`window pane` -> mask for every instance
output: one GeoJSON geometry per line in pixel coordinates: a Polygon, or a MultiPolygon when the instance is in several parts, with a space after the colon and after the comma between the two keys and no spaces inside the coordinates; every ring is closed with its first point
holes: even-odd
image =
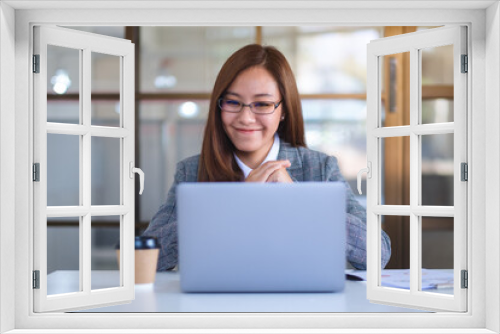
{"type": "Polygon", "coordinates": [[[117,138],[91,137],[91,189],[91,205],[121,205],[120,194],[120,177],[121,167],[120,165],[121,139],[117,138]]]}
{"type": "Polygon", "coordinates": [[[119,102],[120,96],[120,57],[100,53],[92,52],[91,58],[92,66],[92,83],[91,88],[93,96],[92,97],[92,114],[91,125],[120,126],[120,106],[119,102]],[[112,94],[117,100],[113,102],[96,100],[95,94],[102,93],[112,94]]]}
{"type": "Polygon", "coordinates": [[[382,205],[410,205],[410,177],[409,173],[410,167],[410,139],[407,135],[403,137],[389,137],[380,139],[381,151],[381,175],[383,179],[381,183],[382,189],[382,205]]]}
{"type": "Polygon", "coordinates": [[[336,93],[366,93],[366,45],[372,40],[382,37],[382,29],[377,27],[341,27],[309,26],[298,26],[294,27],[262,27],[263,44],[276,46],[285,56],[290,63],[296,76],[298,87],[301,94],[336,93]]]}
{"type": "Polygon", "coordinates": [[[439,99],[427,99],[422,101],[422,123],[424,124],[433,123],[454,122],[453,99],[437,98],[439,99]]]}
{"type": "Polygon", "coordinates": [[[422,238],[421,242],[422,256],[422,289],[429,292],[449,294],[453,294],[453,284],[454,280],[453,276],[454,262],[454,219],[446,217],[422,217],[422,238]]]}
{"type": "Polygon", "coordinates": [[[410,289],[410,247],[409,243],[410,237],[410,216],[386,216],[380,216],[381,220],[382,228],[389,236],[391,240],[391,246],[392,252],[390,261],[386,267],[391,269],[391,271],[382,271],[381,274],[380,285],[382,286],[398,288],[408,290],[410,289]]]}
{"type": "Polygon", "coordinates": [[[119,100],[114,101],[100,100],[95,100],[95,98],[92,102],[92,125],[104,126],[119,127],[120,125],[120,104],[119,100]]]}
{"type": "Polygon", "coordinates": [[[47,134],[47,206],[61,206],[80,205],[80,200],[79,185],[80,179],[79,148],[80,143],[79,136],[73,135],[47,134]]]}
{"type": "Polygon", "coordinates": [[[141,27],[140,31],[141,47],[141,74],[141,92],[208,92],[212,90],[215,79],[222,65],[231,54],[243,46],[255,42],[255,27],[141,27]]]}
{"type": "Polygon", "coordinates": [[[208,114],[208,100],[174,100],[172,101],[145,101],[140,104],[140,136],[141,168],[147,176],[145,180],[145,189],[147,189],[140,198],[141,204],[141,221],[149,222],[160,206],[166,200],[166,195],[173,181],[176,165],[180,160],[200,153],[206,119],[208,114]]]}
{"type": "Polygon", "coordinates": [[[51,101],[51,96],[55,95],[76,94],[73,98],[76,103],[72,108],[62,108],[61,104],[57,105],[61,107],[55,110],[48,107],[47,114],[47,122],[53,122],[70,123],[77,124],[80,122],[79,115],[79,102],[80,62],[80,50],[63,47],[48,45],[47,48],[47,87],[48,101],[51,101]]]}
{"type": "Polygon", "coordinates": [[[448,45],[439,47],[420,49],[421,61],[422,106],[421,118],[423,124],[430,123],[446,122],[453,121],[453,76],[453,45],[448,45]],[[430,103],[424,103],[428,99],[437,99],[430,103]]]}
{"type": "Polygon", "coordinates": [[[409,106],[410,92],[410,77],[409,70],[410,52],[404,52],[402,53],[394,54],[380,57],[381,67],[381,77],[380,95],[382,109],[380,114],[382,127],[401,126],[410,124],[410,110],[409,106]]]}
{"type": "Polygon", "coordinates": [[[50,295],[81,291],[79,282],[80,254],[79,222],[78,217],[70,217],[68,218],[61,218],[66,220],[75,221],[69,226],[60,227],[51,223],[47,222],[47,294],[50,295]]]}
{"type": "Polygon", "coordinates": [[[421,201],[422,205],[453,206],[454,200],[454,175],[453,166],[454,162],[453,158],[454,154],[454,134],[442,134],[440,135],[427,135],[421,136],[422,168],[422,186],[421,201]]]}
{"type": "Polygon", "coordinates": [[[116,287],[120,287],[120,273],[118,256],[120,236],[120,216],[92,216],[91,237],[91,271],[92,269],[91,286],[91,290],[116,287]]]}
{"type": "Polygon", "coordinates": [[[92,93],[120,93],[120,57],[96,52],[91,52],[92,76],[92,93]]]}
{"type": "Polygon", "coordinates": [[[446,45],[437,47],[421,49],[420,51],[422,59],[422,85],[453,85],[454,80],[453,75],[453,45],[446,45]]]}
{"type": "Polygon", "coordinates": [[[49,99],[47,102],[47,122],[66,123],[79,124],[79,100],[70,100],[58,101],[49,99]]]}

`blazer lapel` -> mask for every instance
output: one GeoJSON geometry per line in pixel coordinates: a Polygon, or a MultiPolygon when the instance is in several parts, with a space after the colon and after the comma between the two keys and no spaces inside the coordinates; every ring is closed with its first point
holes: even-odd
{"type": "Polygon", "coordinates": [[[280,147],[278,155],[278,160],[290,160],[291,166],[287,170],[289,174],[294,181],[303,181],[303,166],[301,157],[300,157],[298,149],[285,142],[281,138],[280,143],[280,147]]]}

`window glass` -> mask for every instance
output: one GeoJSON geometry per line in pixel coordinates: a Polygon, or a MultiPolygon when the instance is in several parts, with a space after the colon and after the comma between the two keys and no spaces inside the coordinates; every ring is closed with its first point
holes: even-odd
{"type": "Polygon", "coordinates": [[[420,50],[422,71],[421,76],[421,82],[423,86],[428,85],[453,85],[453,45],[447,45],[431,48],[425,48],[420,50]]]}
{"type": "Polygon", "coordinates": [[[445,98],[431,98],[422,100],[422,124],[433,123],[454,122],[453,107],[453,99],[445,98]]]}
{"type": "Polygon", "coordinates": [[[120,287],[120,274],[118,253],[120,244],[120,216],[92,216],[91,221],[91,290],[116,287],[120,287]]]}
{"type": "Polygon", "coordinates": [[[91,53],[92,72],[92,79],[91,84],[92,98],[92,102],[91,125],[120,126],[120,79],[121,75],[120,68],[120,57],[94,52],[91,53]],[[116,101],[98,101],[96,93],[112,94],[116,101]]]}
{"type": "Polygon", "coordinates": [[[95,137],[91,137],[91,182],[92,186],[91,197],[91,205],[121,205],[120,192],[120,151],[121,139],[117,138],[95,137]]]}
{"type": "Polygon", "coordinates": [[[388,230],[393,231],[394,234],[399,234],[398,238],[391,239],[391,245],[395,251],[392,251],[390,261],[387,267],[396,270],[392,271],[381,272],[380,282],[380,286],[396,288],[407,290],[410,290],[410,247],[409,242],[405,242],[403,241],[410,238],[410,216],[392,216],[386,215],[380,217],[383,230],[388,230]]]}
{"type": "Polygon", "coordinates": [[[92,82],[91,80],[92,93],[120,93],[120,57],[96,52],[91,52],[92,73],[92,82]]]}
{"type": "Polygon", "coordinates": [[[79,189],[80,175],[80,136],[73,135],[51,134],[47,134],[47,206],[76,206],[80,205],[80,193],[79,189]]]}
{"type": "MultiPolygon", "coordinates": [[[[80,50],[63,47],[47,45],[47,97],[50,102],[51,96],[58,97],[69,94],[73,95],[73,99],[78,102],[80,90],[80,50]]],[[[79,105],[78,103],[66,109],[64,103],[54,104],[49,103],[47,109],[47,122],[54,122],[79,124],[79,105]]]]}
{"type": "MultiPolygon", "coordinates": [[[[410,216],[383,215],[381,218],[382,230],[386,232],[390,236],[391,246],[391,257],[385,269],[410,269],[410,216]]],[[[381,282],[384,287],[384,279],[387,283],[387,280],[382,277],[381,282]]]]}
{"type": "Polygon", "coordinates": [[[73,222],[64,226],[59,226],[53,223],[47,223],[47,294],[51,295],[75,292],[81,291],[79,280],[80,262],[80,241],[79,232],[80,226],[78,217],[63,217],[60,219],[73,222]]]}
{"type": "Polygon", "coordinates": [[[454,219],[451,217],[421,217],[421,230],[422,236],[421,240],[422,258],[422,290],[436,293],[449,294],[453,294],[453,286],[454,280],[453,275],[454,261],[454,219]],[[438,289],[427,289],[432,282],[430,278],[437,273],[441,275],[438,289]]]}
{"type": "Polygon", "coordinates": [[[454,159],[454,134],[441,134],[439,135],[427,135],[421,136],[421,152],[422,156],[421,169],[422,173],[421,180],[422,184],[421,205],[453,206],[454,200],[454,173],[453,169],[454,159]]]}
{"type": "Polygon", "coordinates": [[[120,126],[120,100],[99,100],[93,99],[91,106],[92,110],[91,123],[92,125],[116,127],[120,126]]]}
{"type": "Polygon", "coordinates": [[[410,52],[405,52],[379,57],[381,69],[382,79],[379,96],[381,101],[380,125],[383,127],[400,126],[410,125],[410,110],[409,106],[410,90],[410,81],[409,70],[410,52]]]}
{"type": "Polygon", "coordinates": [[[453,78],[454,74],[453,67],[453,45],[447,45],[433,48],[427,48],[420,50],[420,54],[422,67],[421,78],[421,86],[422,97],[421,106],[421,124],[431,123],[453,122],[453,100],[454,89],[453,78]]]}
{"type": "Polygon", "coordinates": [[[49,94],[47,104],[47,122],[66,123],[79,124],[79,100],[78,98],[71,100],[51,100],[49,94]]]}
{"type": "Polygon", "coordinates": [[[382,190],[382,205],[410,205],[410,175],[409,171],[410,161],[410,139],[407,135],[403,137],[389,137],[380,139],[381,160],[382,190]]]}

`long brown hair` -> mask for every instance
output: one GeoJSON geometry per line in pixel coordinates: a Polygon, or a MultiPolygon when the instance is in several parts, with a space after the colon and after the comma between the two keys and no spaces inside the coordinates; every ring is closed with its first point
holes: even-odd
{"type": "Polygon", "coordinates": [[[250,44],[233,53],[223,65],[216,79],[210,101],[208,117],[205,130],[198,170],[198,181],[203,182],[230,181],[238,181],[242,180],[243,175],[233,156],[234,146],[223,128],[220,109],[217,102],[225,94],[227,89],[242,71],[255,66],[260,66],[266,69],[274,78],[278,84],[280,93],[283,99],[282,108],[284,119],[280,124],[277,131],[280,138],[295,147],[300,146],[305,147],[304,128],[301,103],[294,75],[289,64],[283,54],[272,46],[263,46],[256,44],[250,44]]]}

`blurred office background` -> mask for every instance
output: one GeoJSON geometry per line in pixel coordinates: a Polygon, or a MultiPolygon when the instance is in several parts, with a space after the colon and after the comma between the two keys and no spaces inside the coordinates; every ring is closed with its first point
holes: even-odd
{"type": "MultiPolygon", "coordinates": [[[[343,174],[361,203],[365,204],[366,184],[363,176],[363,196],[357,196],[356,175],[359,170],[366,167],[366,47],[370,41],[386,36],[410,32],[427,27],[342,27],[320,26],[284,27],[247,27],[67,27],[75,29],[132,40],[136,48],[136,163],[145,173],[145,190],[142,196],[136,195],[136,235],[142,233],[165,198],[173,179],[176,163],[185,158],[199,153],[211,90],[217,74],[224,61],[236,50],[250,42],[275,46],[285,54],[295,74],[302,98],[307,146],[337,157],[343,174]]],[[[53,47],[48,66],[48,122],[79,123],[78,98],[79,85],[78,55],[53,47]]],[[[63,135],[48,135],[48,205],[71,205],[79,202],[78,140],[69,140],[63,135]]],[[[429,205],[453,205],[453,186],[452,181],[453,143],[447,138],[427,138],[423,147],[422,166],[423,198],[429,198],[429,205]]],[[[92,58],[92,124],[110,126],[119,125],[119,58],[95,53],[92,58]]],[[[449,73],[453,59],[452,53],[430,50],[425,58],[428,70],[423,73],[423,83],[432,94],[424,97],[423,105],[425,122],[452,121],[453,77],[449,81],[449,73]]],[[[118,204],[120,186],[116,171],[119,163],[118,139],[94,138],[92,144],[92,205],[118,204]]],[[[60,269],[78,269],[78,218],[53,218],[48,221],[48,273],[60,269]]],[[[405,204],[409,184],[405,140],[396,140],[385,145],[384,173],[385,185],[383,195],[388,204],[405,204]]],[[[407,112],[402,101],[408,98],[403,79],[409,65],[404,55],[383,63],[386,90],[382,92],[383,122],[389,123],[391,117],[405,118],[407,112]]],[[[92,270],[117,269],[115,247],[119,237],[119,217],[92,217],[92,270]]],[[[423,248],[426,268],[453,268],[453,223],[442,220],[438,222],[428,222],[424,231],[423,248]]],[[[404,217],[382,222],[393,242],[393,256],[389,268],[409,268],[409,226],[404,217]]]]}

